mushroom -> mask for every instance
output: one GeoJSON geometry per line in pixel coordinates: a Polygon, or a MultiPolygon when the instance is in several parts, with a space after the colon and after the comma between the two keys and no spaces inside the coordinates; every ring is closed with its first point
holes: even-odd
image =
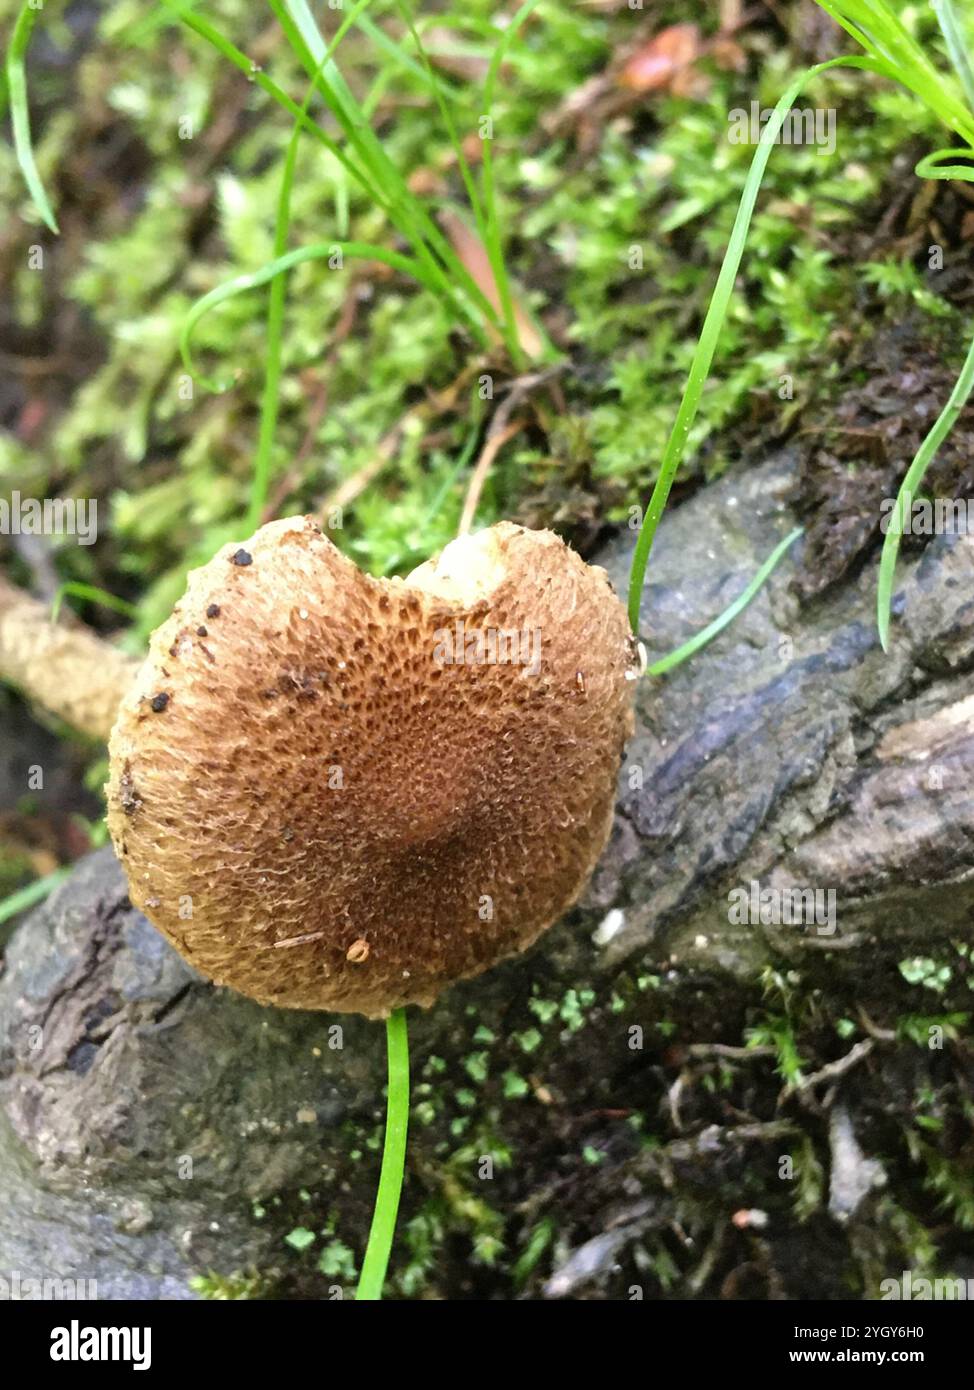
{"type": "Polygon", "coordinates": [[[554,534],[505,523],[455,541],[405,579],[371,579],[339,551],[310,516],[273,521],[189,575],[186,595],[151,639],[149,653],[118,713],[110,741],[109,827],[135,902],[196,969],[266,1004],[384,1016],[406,1003],[431,1004],[445,987],[526,948],[578,898],[609,835],[621,749],[631,730],[637,656],[625,613],[603,570],[588,566],[554,534]]]}

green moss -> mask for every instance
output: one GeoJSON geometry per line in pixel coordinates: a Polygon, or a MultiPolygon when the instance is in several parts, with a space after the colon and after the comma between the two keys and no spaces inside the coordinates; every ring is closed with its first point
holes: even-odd
{"type": "Polygon", "coordinates": [[[285,1237],[285,1241],[294,1250],[301,1252],[310,1247],[315,1241],[316,1237],[314,1232],[304,1227],[295,1227],[285,1237]]]}
{"type": "MultiPolygon", "coordinates": [[[[42,457],[4,441],[0,472],[53,492],[81,470],[112,514],[113,544],[91,576],[77,548],[63,557],[65,577],[93,579],[141,600],[136,641],[161,620],[181,590],[186,570],[240,531],[251,476],[264,364],[266,289],[229,300],[198,323],[193,347],[202,366],[236,383],[217,397],[188,387],[175,349],[184,315],[199,294],[268,260],[288,119],[258,88],[231,72],[209,46],[165,18],[150,25],[130,0],[114,0],[77,72],[79,100],[39,125],[39,160],[46,175],[62,165],[103,106],[141,154],[137,198],[95,206],[90,233],[76,251],[57,247],[63,295],[92,323],[105,354],[67,404],[42,457]],[[239,133],[214,159],[209,142],[227,106],[240,106],[239,133]]],[[[512,511],[524,494],[573,470],[592,471],[604,511],[621,518],[651,482],[745,177],[750,150],[726,140],[727,111],[753,94],[755,80],[702,63],[711,87],[703,98],[658,97],[606,127],[585,160],[575,160],[570,135],[538,141],[538,116],[579,90],[632,36],[633,14],[588,14],[545,0],[511,52],[495,113],[495,174],[513,270],[535,307],[562,315],[581,376],[570,384],[568,416],[549,420],[547,444],[513,443],[495,466],[482,499],[481,521],[512,511]]],[[[729,321],[691,443],[692,469],[714,472],[726,462],[725,429],[790,372],[802,386],[862,288],[863,267],[830,249],[878,195],[904,133],[938,135],[914,99],[843,73],[821,81],[812,98],[837,107],[842,138],[836,155],[801,146],[773,154],[729,321]]],[[[281,511],[311,509],[374,460],[383,440],[428,391],[443,388],[474,355],[430,293],[350,265],[336,271],[319,260],[294,269],[288,281],[280,420],[272,463],[281,511]],[[341,316],[355,302],[354,332],[334,338],[341,316]]],[[[472,387],[430,429],[417,418],[394,445],[388,465],[348,509],[335,539],[375,574],[404,570],[452,537],[466,479],[456,462],[477,443],[485,405],[472,387]]],[[[385,150],[403,171],[437,167],[450,156],[448,134],[426,88],[357,33],[345,41],[339,60],[365,89],[374,77],[402,96],[381,131],[385,150]]],[[[300,145],[292,202],[291,245],[318,243],[345,223],[352,239],[389,241],[383,217],[320,146],[300,145]]],[[[878,260],[864,269],[878,295],[940,313],[944,307],[911,264],[878,260]]],[[[469,54],[483,54],[494,7],[479,2],[446,7],[436,18],[469,54]]],[[[264,23],[242,0],[219,0],[208,16],[247,51],[264,23]]],[[[460,133],[474,130],[482,102],[478,83],[451,78],[451,92],[460,133]]],[[[758,68],[759,97],[771,104],[784,85],[792,61],[776,51],[758,68]]],[[[304,90],[292,54],[278,44],[267,70],[291,92],[304,90]]],[[[26,320],[42,312],[36,274],[22,267],[14,284],[26,320]]],[[[710,30],[713,12],[699,4],[696,17],[710,30]]]]}
{"type": "Polygon", "coordinates": [[[951,980],[952,970],[949,963],[936,961],[925,957],[915,957],[900,963],[900,972],[909,984],[918,984],[933,991],[942,993],[951,980]]]}
{"type": "Polygon", "coordinates": [[[542,1041],[542,1034],[535,1028],[529,1028],[515,1035],[515,1039],[523,1052],[529,1055],[537,1050],[542,1041]]]}
{"type": "Polygon", "coordinates": [[[352,1284],[359,1275],[353,1253],[341,1240],[331,1239],[320,1251],[317,1262],[317,1271],[328,1278],[337,1278],[352,1284]]]}
{"type": "Polygon", "coordinates": [[[211,1272],[205,1275],[199,1275],[189,1278],[189,1287],[202,1299],[212,1301],[245,1301],[270,1296],[270,1291],[266,1278],[256,1272],[221,1275],[211,1272]]]}
{"type": "Polygon", "coordinates": [[[926,1139],[917,1134],[908,1134],[907,1140],[911,1156],[924,1170],[923,1183],[925,1188],[936,1195],[940,1209],[962,1230],[974,1230],[974,1177],[966,1164],[954,1162],[937,1149],[926,1139]]]}
{"type": "Polygon", "coordinates": [[[504,1073],[502,1080],[503,1084],[503,1095],[505,1099],[518,1099],[529,1093],[529,1087],[527,1081],[516,1072],[509,1070],[504,1073]]]}
{"type": "Polygon", "coordinates": [[[489,1055],[485,1050],[467,1056],[464,1060],[464,1068],[471,1079],[478,1083],[483,1083],[487,1078],[489,1067],[489,1055]]]}

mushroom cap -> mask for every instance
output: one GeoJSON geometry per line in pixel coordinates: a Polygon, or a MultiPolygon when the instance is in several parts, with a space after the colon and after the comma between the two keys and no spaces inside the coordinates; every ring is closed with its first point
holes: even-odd
{"type": "Polygon", "coordinates": [[[588,566],[554,534],[504,523],[452,543],[405,580],[371,579],[342,554],[309,516],[268,523],[243,545],[229,545],[189,577],[186,595],[151,639],[149,653],[119,711],[111,737],[108,824],[135,903],[200,972],[266,1004],[382,1016],[407,1003],[431,1004],[443,988],[526,948],[578,898],[610,833],[619,760],[631,727],[637,661],[626,615],[603,570],[588,566]]]}

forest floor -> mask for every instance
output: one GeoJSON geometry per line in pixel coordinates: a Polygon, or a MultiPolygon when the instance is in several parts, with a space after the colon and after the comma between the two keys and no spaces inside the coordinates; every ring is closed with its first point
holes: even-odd
{"type": "MultiPolygon", "coordinates": [[[[480,353],[433,297],[384,264],[306,262],[290,273],[285,322],[281,408],[264,517],[338,509],[334,537],[366,570],[404,574],[455,534],[475,465],[503,408],[507,422],[475,513],[556,528],[586,556],[644,506],[677,405],[752,152],[727,140],[729,113],[755,100],[773,106],[790,74],[847,48],[838,29],[807,1],[742,11],[734,4],[540,5],[504,68],[494,162],[507,254],[518,303],[533,316],[559,354],[558,369],[535,382],[498,348],[480,353]]],[[[37,156],[62,229],[56,239],[31,218],[13,154],[0,149],[0,490],[97,499],[103,521],[97,545],[43,547],[0,536],[6,572],[48,599],[65,583],[95,586],[135,606],[129,621],[97,601],[68,597],[79,618],[137,652],[181,592],[187,570],[242,534],[265,380],[266,289],[227,301],[198,323],[193,351],[209,372],[233,378],[232,390],[187,392],[178,336],[197,297],[273,256],[273,216],[291,124],[255,84],[161,12],[129,1],[69,4],[29,56],[37,156]],[[31,248],[43,248],[43,275],[31,266],[31,248]]],[[[794,593],[807,606],[878,559],[880,510],[947,399],[974,303],[974,194],[969,185],[921,181],[911,171],[943,133],[911,96],[856,73],[820,79],[814,102],[836,113],[835,152],[804,146],[775,150],[753,223],[735,297],[673,499],[675,505],[727,470],[747,469],[786,444],[799,452],[795,504],[807,530],[794,593]]],[[[705,1070],[721,1111],[773,1118],[792,1052],[807,1073],[829,1064],[838,1032],[865,1013],[886,1040],[921,1015],[915,988],[937,990],[937,1014],[966,1024],[967,959],[953,961],[953,984],[935,961],[867,1010],[864,999],[837,995],[826,1004],[772,974],[731,1007],[695,993],[692,1022],[636,1103],[628,1080],[602,1107],[619,1148],[610,1166],[643,1164],[688,1185],[668,1232],[650,1242],[653,1287],[663,1294],[861,1293],[882,1262],[865,1250],[850,1274],[833,1224],[812,1242],[801,1221],[826,1203],[821,1151],[831,1119],[811,1104],[802,1138],[804,1172],[788,1240],[746,1268],[717,1245],[693,1273],[680,1221],[699,1227],[714,1208],[713,1165],[665,1145],[655,1158],[630,1117],[671,1105],[672,1067],[705,1070]],[[742,1046],[746,1036],[766,1053],[689,1060],[696,1045],[742,1046]]],[[[33,720],[17,695],[0,689],[0,898],[103,843],[104,751],[53,722],[33,720]],[[57,796],[21,793],[26,767],[44,764],[57,796]]],[[[970,1149],[970,1065],[924,1083],[929,1093],[918,1129],[915,1087],[892,1064],[881,1094],[850,1095],[878,1149],[896,1148],[909,1199],[890,1198],[883,1240],[901,1241],[904,1266],[967,1259],[974,1197],[962,1157],[970,1149]]],[[[400,62],[378,56],[373,36],[352,31],[340,51],[345,79],[367,104],[387,152],[464,245],[456,156],[428,86],[400,62]]],[[[504,1259],[504,1222],[447,1186],[438,1206],[408,1214],[415,1258],[399,1290],[418,1293],[435,1266],[437,1242],[477,1256],[461,1295],[540,1289],[547,1217],[504,1259]]],[[[346,239],[383,241],[382,213],[310,142],[298,149],[290,245],[346,239]]],[[[475,129],[489,52],[481,32],[497,7],[485,0],[442,5],[428,40],[464,128],[475,129]]],[[[207,7],[248,56],[299,94],[303,82],[271,16],[236,0],[207,7]]],[[[557,1207],[578,1233],[600,1197],[604,1131],[582,1164],[557,1180],[557,1207]]],[[[942,497],[974,491],[974,414],[968,409],[940,455],[930,488],[942,497]]],[[[275,1290],[317,1296],[326,1267],[302,1265],[293,1239],[275,1290]]],[[[276,1204],[282,1234],[302,1227],[313,1193],[283,1193],[276,1204]]],[[[763,1194],[748,1193],[743,1155],[720,1181],[739,1189],[742,1230],[763,1194]]],[[[0,0],[0,20],[13,15],[14,0],[0,0]]]]}

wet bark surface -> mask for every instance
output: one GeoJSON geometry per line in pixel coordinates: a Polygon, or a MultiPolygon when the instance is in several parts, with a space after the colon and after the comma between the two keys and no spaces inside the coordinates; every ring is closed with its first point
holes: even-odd
{"type": "MultiPolygon", "coordinates": [[[[945,535],[902,565],[891,654],[883,655],[875,632],[873,566],[811,603],[798,602],[788,560],[736,624],[669,678],[641,682],[638,730],[622,764],[616,828],[583,903],[526,955],[448,993],[431,1012],[410,1015],[414,1110],[393,1290],[408,1297],[853,1297],[874,1295],[878,1279],[926,1256],[960,1271],[971,1259],[961,1217],[971,1139],[962,1117],[974,1069],[953,1025],[971,999],[966,943],[974,936],[974,701],[974,544],[945,535]],[[833,892],[833,921],[734,920],[732,905],[770,888],[833,892]],[[798,1074],[783,1078],[789,1037],[800,1052],[798,1074]],[[919,1094],[937,1123],[915,1132],[919,1094]],[[898,967],[916,959],[919,985],[898,967]],[[926,1045],[926,1018],[941,1040],[926,1045]]],[[[267,1010],[198,979],[129,904],[122,873],[107,849],[93,856],[14,933],[0,989],[0,1272],[97,1279],[100,1297],[192,1297],[192,1276],[253,1273],[251,1292],[319,1297],[352,1292],[351,1264],[361,1254],[377,1175],[385,1064],[382,1029],[355,1018],[267,1010]],[[295,1225],[315,1232],[314,1248],[300,1257],[283,1239],[295,1225]]],[[[653,658],[681,643],[730,603],[793,521],[794,460],[786,453],[745,474],[713,484],[667,517],[653,555],[640,628],[653,658]]],[[[635,535],[624,533],[599,557],[623,593],[635,535]]]]}

